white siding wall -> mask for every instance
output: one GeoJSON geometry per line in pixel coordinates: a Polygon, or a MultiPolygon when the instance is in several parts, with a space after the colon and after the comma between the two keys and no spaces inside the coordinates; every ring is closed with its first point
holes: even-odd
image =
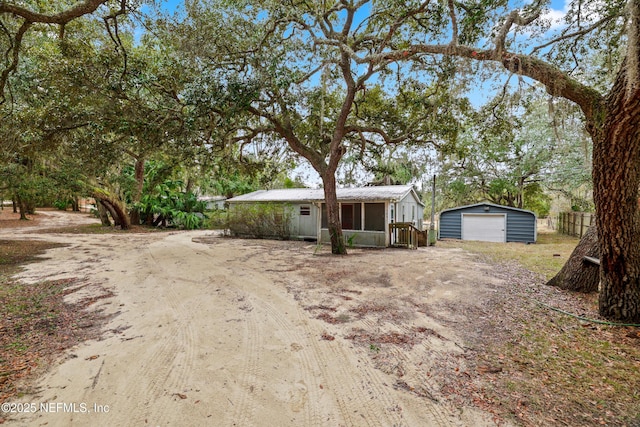
{"type": "Polygon", "coordinates": [[[414,226],[422,231],[423,215],[424,207],[420,205],[414,197],[412,193],[409,193],[401,200],[396,204],[397,208],[395,222],[406,222],[413,223],[414,226]]]}

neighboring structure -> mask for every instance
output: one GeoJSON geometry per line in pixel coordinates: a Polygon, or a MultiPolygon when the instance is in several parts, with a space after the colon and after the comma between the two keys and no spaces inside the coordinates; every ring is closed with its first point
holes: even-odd
{"type": "Polygon", "coordinates": [[[221,210],[225,209],[225,203],[227,198],[223,196],[200,196],[197,200],[206,202],[206,210],[221,210]]]}
{"type": "Polygon", "coordinates": [[[530,211],[487,203],[480,203],[472,205],[459,207],[446,210],[440,213],[439,228],[439,238],[444,238],[496,242],[515,242],[534,243],[537,239],[536,215],[530,211]]]}
{"type": "MultiPolygon", "coordinates": [[[[389,224],[395,222],[405,222],[413,224],[417,229],[422,230],[424,204],[420,200],[412,186],[397,186],[393,185],[337,189],[337,193],[344,236],[349,243],[361,247],[386,247],[392,245],[394,239],[389,230],[389,224]]],[[[290,218],[290,237],[296,239],[306,239],[326,243],[330,241],[327,224],[327,217],[323,189],[280,189],[278,190],[262,190],[236,197],[227,200],[231,212],[236,205],[251,203],[276,203],[285,205],[290,218]]]]}

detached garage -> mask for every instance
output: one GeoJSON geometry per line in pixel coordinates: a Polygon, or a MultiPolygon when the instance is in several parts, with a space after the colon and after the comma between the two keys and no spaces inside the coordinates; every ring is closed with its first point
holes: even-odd
{"type": "Polygon", "coordinates": [[[439,230],[439,238],[446,238],[494,242],[514,242],[533,243],[537,241],[536,215],[530,211],[487,203],[476,204],[449,209],[440,213],[439,230]]]}

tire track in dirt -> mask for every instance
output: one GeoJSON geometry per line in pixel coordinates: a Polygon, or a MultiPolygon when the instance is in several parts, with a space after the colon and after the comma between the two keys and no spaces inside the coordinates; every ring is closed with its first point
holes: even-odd
{"type": "Polygon", "coordinates": [[[255,417],[257,408],[255,402],[258,382],[262,376],[261,369],[261,358],[262,336],[259,332],[257,323],[253,316],[245,316],[244,320],[241,353],[239,356],[243,362],[239,374],[239,387],[230,399],[234,406],[233,415],[227,419],[228,425],[240,426],[257,425],[255,417]]]}
{"type": "MultiPolygon", "coordinates": [[[[196,252],[188,245],[170,238],[156,246],[149,247],[150,256],[155,260],[158,269],[154,276],[164,277],[164,280],[157,280],[163,292],[164,300],[171,310],[172,318],[170,326],[172,332],[168,334],[172,343],[171,350],[168,355],[171,361],[164,377],[159,377],[159,386],[163,389],[156,392],[157,397],[163,396],[168,397],[172,400],[183,400],[187,393],[188,383],[196,365],[196,345],[198,337],[193,325],[196,316],[201,312],[203,299],[198,297],[194,299],[181,294],[178,290],[183,287],[191,287],[200,288],[203,282],[196,277],[192,279],[185,272],[194,271],[188,266],[192,262],[197,261],[196,252]],[[182,254],[178,261],[175,257],[176,253],[182,254]]],[[[154,408],[152,415],[160,420],[169,419],[180,422],[180,418],[175,418],[175,410],[169,405],[159,405],[160,409],[154,408]]]]}
{"type": "MultiPolygon", "coordinates": [[[[199,312],[200,304],[184,300],[176,290],[179,285],[175,278],[176,270],[172,268],[175,258],[171,255],[174,249],[167,253],[164,242],[147,246],[140,257],[146,261],[137,272],[144,277],[140,282],[136,281],[133,286],[146,286],[154,290],[155,303],[166,307],[166,321],[161,322],[162,333],[159,338],[145,337],[150,343],[148,350],[138,355],[137,362],[139,366],[135,374],[135,381],[129,381],[124,393],[125,396],[145,396],[145,404],[142,410],[134,408],[119,421],[126,423],[144,424],[150,422],[157,422],[175,419],[176,415],[169,401],[182,398],[187,379],[195,364],[195,356],[194,349],[197,339],[193,326],[193,313],[199,312]]],[[[182,253],[186,248],[179,248],[182,253]]]]}
{"type": "Polygon", "coordinates": [[[285,373],[283,377],[270,380],[274,383],[291,379],[293,383],[287,390],[270,390],[270,392],[280,392],[280,399],[296,417],[296,421],[301,425],[320,425],[320,417],[313,402],[318,398],[316,390],[319,386],[313,372],[318,371],[309,361],[305,353],[297,343],[303,341],[305,337],[296,332],[296,325],[285,318],[282,313],[265,300],[262,275],[252,274],[249,282],[243,275],[232,277],[225,275],[225,280],[238,294],[239,309],[245,312],[241,352],[239,358],[243,360],[239,382],[239,387],[232,396],[233,410],[225,425],[261,425],[261,420],[255,417],[263,402],[265,388],[273,388],[277,386],[269,383],[264,371],[262,354],[267,350],[268,344],[279,343],[280,350],[293,349],[301,360],[301,364],[295,368],[305,374],[290,379],[290,372],[285,373]],[[274,330],[278,332],[277,338],[272,335],[274,330]],[[266,341],[267,336],[271,338],[271,342],[266,341]],[[288,402],[283,401],[288,396],[288,402]]]}
{"type": "Polygon", "coordinates": [[[428,401],[431,401],[437,404],[424,405],[428,409],[434,421],[434,425],[439,425],[444,426],[453,425],[450,420],[454,419],[454,415],[445,405],[439,404],[440,399],[437,386],[430,377],[425,369],[418,365],[408,354],[429,354],[429,350],[426,345],[420,344],[418,350],[414,349],[409,352],[403,350],[397,347],[393,347],[389,350],[395,360],[395,366],[399,367],[402,371],[396,383],[397,387],[405,389],[406,392],[413,394],[428,401]]]}
{"type": "MultiPolygon", "coordinates": [[[[388,395],[384,383],[368,368],[364,366],[351,366],[340,362],[349,360],[341,345],[333,341],[326,341],[321,344],[319,340],[310,340],[314,354],[320,367],[322,375],[333,395],[340,409],[340,413],[348,425],[386,426],[393,425],[406,425],[398,415],[389,413],[383,409],[392,407],[394,403],[388,395]]],[[[309,327],[308,329],[312,335],[320,336],[321,332],[315,328],[309,327]]]]}
{"type": "MultiPolygon", "coordinates": [[[[376,426],[401,425],[400,419],[390,419],[383,411],[379,410],[380,402],[362,392],[367,388],[350,379],[355,372],[343,366],[347,359],[344,354],[334,351],[331,359],[323,355],[327,349],[320,345],[321,330],[314,326],[306,313],[293,301],[287,302],[291,306],[286,317],[282,312],[282,304],[275,306],[267,301],[268,297],[263,293],[270,291],[261,288],[260,284],[274,283],[272,279],[255,272],[251,276],[252,286],[246,298],[251,304],[253,320],[265,316],[265,320],[257,323],[250,320],[247,327],[250,332],[246,338],[253,342],[246,342],[248,348],[243,353],[248,359],[244,377],[252,377],[254,372],[253,366],[259,359],[254,355],[260,352],[264,342],[260,339],[275,328],[282,342],[296,348],[297,369],[300,373],[290,390],[290,404],[293,412],[301,412],[300,425],[322,425],[323,414],[319,413],[317,401],[331,399],[341,417],[336,422],[345,422],[349,425],[367,425],[376,426]]],[[[250,413],[256,408],[248,406],[245,398],[234,412],[234,419],[250,422],[248,424],[240,423],[236,425],[252,425],[245,414],[250,413]]],[[[377,390],[376,397],[386,400],[383,390],[377,390]]],[[[362,383],[379,383],[370,377],[361,380],[362,383]]],[[[287,298],[286,294],[280,298],[287,298]]]]}
{"type": "MultiPolygon", "coordinates": [[[[260,307],[268,312],[272,321],[277,325],[279,331],[286,331],[287,338],[295,343],[303,339],[311,346],[311,352],[305,351],[303,363],[304,371],[310,373],[319,369],[323,382],[332,393],[344,421],[349,425],[385,426],[394,425],[406,425],[403,421],[401,416],[384,409],[393,407],[397,403],[388,395],[388,389],[375,370],[361,366],[356,368],[344,362],[350,360],[341,346],[329,341],[320,341],[322,331],[318,322],[309,318],[308,314],[297,304],[293,308],[298,327],[302,329],[302,333],[294,334],[296,328],[272,305],[263,300],[260,307]]],[[[305,383],[312,382],[310,400],[314,402],[317,397],[320,384],[313,375],[306,375],[305,383]]],[[[274,279],[261,279],[260,282],[274,282],[274,279]]],[[[307,414],[313,419],[317,419],[319,415],[313,414],[307,414]]]]}
{"type": "MultiPolygon", "coordinates": [[[[304,343],[310,338],[305,330],[299,331],[299,326],[305,323],[303,319],[288,320],[281,312],[268,302],[251,298],[253,306],[266,317],[267,321],[261,324],[267,326],[275,325],[279,336],[282,340],[284,347],[288,346],[287,350],[292,350],[289,354],[297,369],[301,374],[292,379],[296,383],[288,390],[290,410],[301,415],[301,425],[319,425],[321,417],[314,402],[318,402],[321,398],[319,391],[321,384],[314,373],[318,372],[319,368],[316,360],[310,357],[309,353],[300,342],[304,343]]],[[[263,326],[260,335],[266,336],[267,332],[263,326]]]]}
{"type": "MultiPolygon", "coordinates": [[[[226,293],[231,294],[230,301],[234,302],[236,306],[235,314],[241,314],[242,328],[239,351],[235,358],[241,361],[239,371],[234,370],[239,378],[235,379],[236,386],[226,398],[225,406],[228,402],[231,406],[224,412],[226,421],[222,425],[235,425],[239,426],[260,425],[260,421],[257,416],[260,405],[258,394],[263,385],[262,350],[264,343],[264,337],[269,335],[261,327],[262,322],[258,321],[251,298],[243,289],[244,285],[238,284],[238,280],[242,280],[243,274],[237,274],[239,270],[231,271],[231,275],[225,273],[228,269],[224,256],[216,256],[221,254],[204,253],[193,243],[182,243],[179,251],[172,250],[173,255],[180,254],[180,270],[185,271],[190,271],[189,266],[206,263],[211,271],[215,271],[217,281],[224,283],[226,293]]],[[[198,313],[203,300],[198,298],[198,302],[195,306],[185,307],[181,311],[188,310],[192,313],[198,313]]],[[[191,366],[194,362],[193,351],[194,346],[190,346],[187,367],[191,366]]],[[[193,282],[194,286],[202,285],[196,280],[188,280],[182,279],[182,282],[193,282]]],[[[187,321],[189,334],[195,332],[190,326],[191,322],[187,321]]],[[[185,374],[177,377],[185,379],[189,376],[185,374]]],[[[178,381],[174,381],[176,387],[182,386],[178,381]]],[[[174,292],[172,297],[177,297],[174,292]]]]}
{"type": "MultiPolygon", "coordinates": [[[[163,385],[167,378],[174,363],[178,346],[174,338],[177,332],[175,326],[163,324],[163,336],[157,339],[150,336],[142,337],[149,343],[144,352],[137,353],[135,361],[136,367],[132,372],[133,377],[129,380],[123,392],[123,396],[144,396],[144,404],[139,406],[135,400],[128,402],[118,402],[123,405],[128,409],[119,411],[110,419],[114,424],[131,422],[136,425],[141,425],[147,423],[149,418],[154,419],[161,419],[162,415],[157,412],[155,402],[162,394],[163,385]]],[[[157,279],[151,268],[146,273],[145,279],[135,285],[149,286],[157,283],[157,279]]],[[[161,292],[162,286],[158,286],[158,300],[166,301],[161,292]]],[[[173,307],[168,303],[167,308],[173,311],[173,307]]],[[[150,253],[148,258],[153,259],[150,253]]]]}
{"type": "MultiPolygon", "coordinates": [[[[392,425],[407,425],[451,426],[455,415],[446,407],[433,400],[424,399],[429,396],[424,393],[413,393],[407,388],[399,387],[395,381],[396,375],[391,376],[378,368],[358,366],[359,381],[346,385],[351,388],[351,393],[345,394],[349,399],[358,392],[362,395],[368,393],[371,398],[376,400],[372,407],[370,402],[359,400],[355,406],[350,401],[346,402],[338,395],[338,402],[349,425],[392,425]],[[429,412],[423,413],[417,418],[413,418],[410,413],[402,412],[402,405],[407,400],[420,403],[421,407],[429,412]],[[367,414],[372,414],[371,418],[354,416],[354,406],[366,408],[367,414]],[[397,393],[412,395],[409,399],[398,398],[397,393]]],[[[346,322],[349,323],[353,332],[370,333],[373,337],[382,333],[390,326],[375,310],[372,314],[358,312],[357,318],[346,322]]],[[[345,369],[344,364],[337,364],[337,372],[324,370],[322,376],[331,378],[344,389],[346,380],[353,378],[353,370],[345,369]]],[[[332,292],[339,298],[338,307],[345,301],[349,301],[346,307],[349,314],[362,305],[372,304],[359,291],[357,297],[343,298],[339,291],[332,292]]],[[[315,295],[311,300],[321,300],[329,307],[333,307],[332,300],[326,292],[327,288],[311,286],[304,294],[310,292],[315,295]]],[[[335,353],[330,359],[348,360],[347,346],[329,342],[326,346],[335,353]]],[[[345,324],[321,324],[316,321],[318,328],[322,325],[327,329],[344,333],[345,324]]],[[[322,355],[327,351],[316,343],[314,353],[322,355]]],[[[409,326],[400,325],[400,335],[404,332],[415,332],[409,326]]],[[[371,355],[360,348],[355,352],[361,352],[363,360],[368,360],[371,355]]],[[[297,295],[297,299],[303,303],[309,296],[297,295]]],[[[371,308],[376,309],[379,304],[375,302],[371,308]]],[[[396,348],[390,344],[384,348],[396,348]]],[[[320,329],[314,332],[318,337],[320,329]]]]}
{"type": "MultiPolygon", "coordinates": [[[[91,242],[112,246],[102,249],[97,277],[114,286],[118,305],[125,307],[120,321],[131,327],[127,336],[116,335],[78,350],[79,356],[64,363],[80,375],[72,376],[69,369],[49,378],[52,387],[44,390],[43,399],[107,403],[117,409],[99,418],[73,419],[75,425],[190,425],[253,426],[263,425],[346,426],[456,426],[456,415],[433,402],[395,384],[397,376],[378,369],[366,347],[344,338],[351,326],[362,326],[374,335],[392,330],[409,333],[412,328],[394,323],[407,320],[375,313],[360,318],[348,309],[360,301],[385,301],[397,292],[387,285],[396,278],[367,281],[384,261],[391,266],[397,258],[394,252],[363,254],[362,258],[310,258],[313,249],[293,243],[267,242],[258,246],[255,242],[219,239],[208,246],[203,232],[184,232],[156,235],[96,236],[73,250],[91,249],[91,242]],[[305,310],[310,304],[310,293],[324,301],[342,303],[347,324],[329,324],[315,317],[317,312],[305,310]],[[88,377],[88,367],[98,369],[98,364],[88,365],[86,357],[97,353],[103,358],[100,377],[88,377]],[[322,278],[327,264],[333,264],[337,284],[322,278]],[[353,285],[354,293],[343,299],[335,292],[353,285]],[[317,282],[309,281],[308,269],[315,269],[317,282]],[[336,336],[333,340],[322,335],[327,331],[336,336]]],[[[430,357],[431,342],[425,340],[413,349],[421,354],[404,354],[398,346],[392,356],[407,366],[430,357]]],[[[424,366],[408,368],[405,380],[411,384],[423,380],[424,366]]],[[[70,425],[53,418],[41,419],[53,427],[70,425]]],[[[96,251],[85,255],[97,257],[96,251]]]]}

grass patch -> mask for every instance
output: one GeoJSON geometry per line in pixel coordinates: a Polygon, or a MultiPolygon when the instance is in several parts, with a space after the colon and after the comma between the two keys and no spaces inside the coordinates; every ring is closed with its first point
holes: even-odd
{"type": "Polygon", "coordinates": [[[567,316],[553,316],[553,323],[533,322],[526,327],[518,343],[512,343],[499,348],[506,367],[504,374],[488,387],[489,398],[498,402],[524,425],[557,425],[590,426],[597,425],[634,426],[640,423],[640,351],[637,338],[630,338],[628,328],[599,327],[579,322],[567,316]]]}
{"type": "Polygon", "coordinates": [[[19,265],[33,261],[48,249],[69,246],[64,244],[35,241],[26,241],[0,240],[0,280],[4,280],[18,271],[19,265]]]}
{"type": "MultiPolygon", "coordinates": [[[[473,393],[465,398],[480,407],[522,426],[567,426],[584,427],[598,425],[640,427],[640,328],[616,327],[587,322],[538,306],[533,299],[581,316],[599,319],[597,311],[597,295],[568,292],[545,286],[542,280],[551,278],[560,270],[580,239],[552,233],[540,233],[537,244],[497,243],[462,241],[440,241],[437,245],[449,248],[457,248],[481,255],[490,263],[495,263],[494,274],[505,281],[505,287],[487,307],[485,320],[469,319],[469,326],[482,330],[480,339],[475,335],[476,348],[468,357],[472,367],[473,393]],[[538,280],[527,271],[540,275],[538,280]]],[[[470,384],[467,377],[452,383],[453,389],[462,390],[470,384]]]]}
{"type": "Polygon", "coordinates": [[[121,234],[144,233],[167,232],[178,230],[175,228],[165,228],[140,225],[135,225],[126,230],[123,230],[118,227],[112,226],[104,226],[98,223],[90,224],[64,227],[59,227],[48,229],[40,229],[26,232],[26,234],[58,233],[65,234],[121,234]]]}
{"type": "Polygon", "coordinates": [[[515,261],[523,267],[544,277],[549,280],[561,269],[580,240],[577,238],[556,233],[539,233],[537,244],[509,243],[500,243],[469,241],[455,241],[449,240],[439,241],[436,245],[448,248],[460,248],[468,251],[486,256],[492,262],[515,261]]]}
{"type": "MultiPolygon", "coordinates": [[[[73,304],[65,303],[64,297],[79,288],[75,285],[74,290],[69,290],[70,286],[79,284],[76,279],[46,281],[33,284],[23,284],[11,278],[19,271],[22,264],[35,261],[45,250],[66,245],[31,240],[15,241],[0,241],[0,403],[5,402],[25,392],[25,379],[35,374],[54,360],[63,351],[85,340],[98,336],[107,317],[99,311],[85,309],[100,298],[108,297],[112,294],[107,292],[97,297],[85,298],[73,304]]],[[[0,413],[0,424],[4,421],[0,413]]]]}

